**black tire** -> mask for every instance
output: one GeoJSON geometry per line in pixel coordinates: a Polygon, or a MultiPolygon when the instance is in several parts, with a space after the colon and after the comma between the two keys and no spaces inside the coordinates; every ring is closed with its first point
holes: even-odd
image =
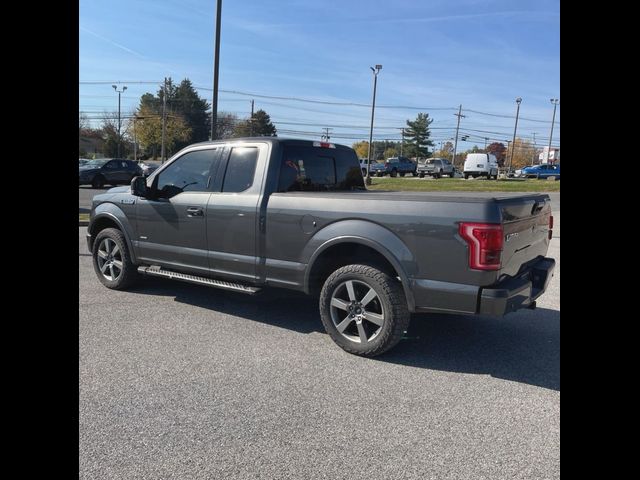
{"type": "Polygon", "coordinates": [[[367,172],[366,169],[362,169],[362,173],[363,177],[366,177],[367,172]]]}
{"type": "MultiPolygon", "coordinates": [[[[94,269],[101,283],[108,288],[118,290],[125,290],[134,284],[139,278],[136,265],[131,262],[131,257],[124,235],[120,230],[113,228],[108,228],[101,231],[96,237],[93,246],[93,253],[92,251],[94,269]],[[104,248],[103,243],[106,239],[109,244],[114,243],[117,247],[119,254],[121,268],[115,265],[113,270],[107,267],[104,274],[101,270],[100,261],[104,259],[98,256],[109,250],[104,248]],[[109,280],[106,275],[110,272],[110,277],[116,277],[109,280]],[[120,274],[113,275],[119,268],[120,274]]],[[[117,263],[118,252],[112,257],[117,263]]],[[[116,249],[112,246],[111,251],[116,249]]]]}
{"type": "Polygon", "coordinates": [[[391,172],[390,176],[396,178],[398,174],[397,169],[394,168],[391,172]]]}
{"type": "Polygon", "coordinates": [[[373,357],[381,354],[395,346],[401,339],[408,328],[410,321],[410,317],[404,292],[399,281],[378,269],[367,265],[348,265],[338,269],[327,279],[322,288],[319,301],[321,319],[327,332],[338,345],[347,352],[366,357],[373,357]],[[365,317],[358,326],[356,318],[348,322],[342,332],[352,332],[354,328],[356,333],[360,332],[360,325],[364,331],[371,332],[370,341],[365,333],[366,342],[351,340],[338,330],[334,317],[341,320],[343,312],[347,316],[341,324],[352,315],[341,309],[331,305],[333,297],[347,290],[345,284],[350,281],[354,281],[356,298],[361,294],[360,300],[364,300],[364,293],[373,288],[375,295],[374,299],[368,302],[365,306],[372,305],[370,311],[364,313],[365,317]],[[373,315],[375,310],[380,310],[383,321],[381,326],[366,319],[366,314],[373,315]],[[335,311],[332,317],[332,307],[335,311]]]}
{"type": "Polygon", "coordinates": [[[417,171],[413,171],[412,174],[413,177],[419,176],[418,175],[417,171]]]}
{"type": "Polygon", "coordinates": [[[377,173],[376,175],[377,177],[381,177],[384,175],[381,173],[377,173]]]}
{"type": "Polygon", "coordinates": [[[405,172],[401,172],[399,175],[401,176],[399,177],[404,177],[405,176],[405,172]]]}
{"type": "Polygon", "coordinates": [[[433,173],[433,177],[434,179],[438,179],[440,178],[440,174],[435,172],[433,173]]]}
{"type": "Polygon", "coordinates": [[[424,173],[420,173],[419,176],[419,178],[424,178],[425,174],[424,173]]]}
{"type": "Polygon", "coordinates": [[[464,173],[466,174],[464,174],[464,179],[468,179],[469,178],[469,174],[464,173]]]}
{"type": "Polygon", "coordinates": [[[104,177],[102,175],[98,175],[93,178],[93,179],[91,183],[92,187],[96,189],[100,189],[104,187],[105,181],[104,177]]]}

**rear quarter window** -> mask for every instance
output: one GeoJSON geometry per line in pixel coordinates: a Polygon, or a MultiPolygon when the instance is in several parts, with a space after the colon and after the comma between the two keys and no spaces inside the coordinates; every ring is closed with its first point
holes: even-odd
{"type": "Polygon", "coordinates": [[[284,146],[278,188],[278,192],[303,191],[340,191],[364,188],[364,182],[358,159],[352,150],[335,149],[307,146],[284,146]]]}

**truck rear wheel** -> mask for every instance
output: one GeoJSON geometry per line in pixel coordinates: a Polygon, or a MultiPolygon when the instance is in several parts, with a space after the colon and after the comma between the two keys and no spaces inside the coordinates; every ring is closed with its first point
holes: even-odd
{"type": "Polygon", "coordinates": [[[404,292],[399,281],[378,269],[367,265],[347,265],[336,270],[326,281],[321,291],[319,306],[322,322],[327,332],[338,345],[347,352],[366,357],[374,357],[392,348],[399,342],[409,326],[410,317],[404,292]]]}

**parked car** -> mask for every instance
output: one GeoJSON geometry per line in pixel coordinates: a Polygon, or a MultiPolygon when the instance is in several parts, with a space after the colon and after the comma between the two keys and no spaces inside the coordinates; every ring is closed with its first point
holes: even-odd
{"type": "MultiPolygon", "coordinates": [[[[375,168],[376,176],[380,177],[384,175],[388,174],[392,177],[396,177],[399,175],[403,178],[408,172],[415,176],[417,175],[417,164],[413,161],[406,157],[399,156],[397,157],[391,157],[378,167],[375,168]]],[[[374,170],[373,165],[372,163],[371,169],[372,173],[374,170]]]]}
{"type": "Polygon", "coordinates": [[[381,177],[387,174],[387,169],[385,163],[380,162],[376,161],[372,161],[370,167],[370,176],[374,176],[381,177]]]}
{"type": "Polygon", "coordinates": [[[431,158],[423,160],[425,162],[419,162],[417,168],[417,172],[420,178],[423,178],[427,175],[432,176],[435,178],[439,178],[443,175],[447,175],[452,179],[454,175],[454,167],[447,159],[441,158],[431,158]]]}
{"type": "MultiPolygon", "coordinates": [[[[363,176],[364,177],[366,177],[367,173],[367,169],[369,162],[369,160],[365,158],[359,160],[360,165],[363,176]]],[[[370,175],[373,175],[373,166],[379,163],[375,160],[371,161],[372,171],[370,171],[370,175]]]]}
{"type": "Polygon", "coordinates": [[[142,170],[143,176],[147,177],[152,173],[158,168],[162,165],[158,162],[147,162],[149,161],[138,164],[142,170]]]}
{"type": "Polygon", "coordinates": [[[106,184],[112,185],[129,184],[134,176],[142,175],[143,171],[137,163],[133,161],[124,159],[97,159],[90,161],[79,167],[79,185],[89,184],[96,188],[101,188],[106,184]]]}
{"type": "Polygon", "coordinates": [[[545,179],[551,177],[555,177],[560,180],[560,164],[539,164],[541,165],[536,165],[525,167],[518,172],[516,169],[516,176],[527,178],[532,178],[545,179]]]}
{"type": "Polygon", "coordinates": [[[86,240],[98,279],[108,289],[127,290],[141,276],[161,277],[250,294],[269,286],[298,290],[319,297],[320,317],[328,334],[344,351],[363,356],[377,356],[397,344],[406,332],[413,312],[501,315],[523,308],[535,308],[535,300],[547,289],[556,261],[545,257],[552,234],[551,204],[548,194],[523,194],[443,196],[436,192],[401,192],[367,191],[355,151],[349,147],[322,142],[264,137],[199,143],[181,150],[148,178],[136,177],[129,186],[117,187],[93,198],[86,240]]]}
{"type": "Polygon", "coordinates": [[[492,178],[497,179],[498,175],[498,163],[496,158],[493,154],[481,153],[469,153],[465,160],[463,170],[464,178],[468,180],[469,176],[474,178],[484,176],[490,179],[492,178]]]}

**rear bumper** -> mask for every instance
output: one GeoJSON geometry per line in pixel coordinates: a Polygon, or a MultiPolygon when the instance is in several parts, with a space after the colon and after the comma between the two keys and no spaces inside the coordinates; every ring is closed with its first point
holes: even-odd
{"type": "Polygon", "coordinates": [[[528,307],[540,296],[545,292],[552,277],[555,266],[555,259],[543,257],[517,276],[497,283],[489,287],[482,287],[453,283],[419,279],[412,279],[411,284],[415,305],[415,312],[432,312],[495,315],[501,316],[519,309],[528,307]]]}
{"type": "Polygon", "coordinates": [[[552,277],[555,266],[555,260],[551,258],[542,258],[519,276],[502,282],[490,288],[482,288],[480,292],[479,314],[503,315],[529,306],[545,292],[552,277]]]}

